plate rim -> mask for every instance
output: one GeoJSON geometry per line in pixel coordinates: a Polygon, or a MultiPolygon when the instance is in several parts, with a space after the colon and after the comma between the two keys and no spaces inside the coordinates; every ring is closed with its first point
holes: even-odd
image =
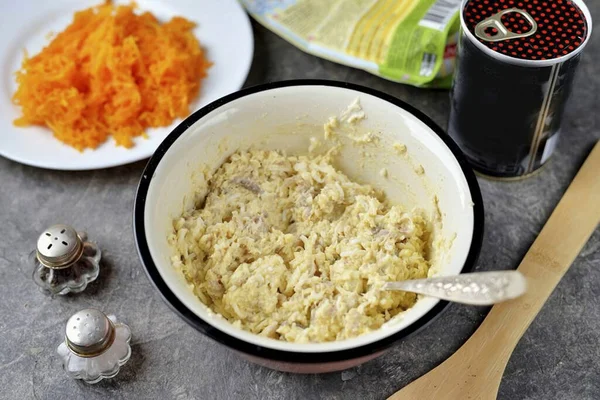
{"type": "MultiPolygon", "coordinates": [[[[236,85],[233,90],[218,97],[202,105],[198,105],[194,108],[191,108],[189,114],[183,118],[176,118],[170,125],[163,127],[156,127],[166,129],[163,139],[156,143],[154,148],[150,147],[147,151],[126,159],[118,159],[112,160],[108,158],[99,162],[91,163],[87,162],[82,165],[72,165],[62,166],[55,163],[45,161],[41,161],[19,154],[15,154],[0,146],[0,156],[6,159],[19,164],[46,170],[61,171],[90,171],[104,169],[108,169],[132,164],[140,161],[149,159],[173,130],[195,112],[220,98],[244,88],[253,65],[255,46],[254,34],[251,19],[244,7],[237,0],[231,0],[228,2],[219,2],[219,6],[234,7],[241,12],[244,28],[249,33],[247,47],[249,56],[245,63],[239,65],[245,65],[244,70],[239,79],[240,83],[236,85]]],[[[76,2],[66,2],[75,6],[71,13],[84,9],[83,6],[76,2]]],[[[152,8],[137,4],[141,10],[152,12],[152,8]]],[[[52,134],[51,130],[44,126],[39,128],[46,130],[48,134],[52,134]]],[[[165,2],[168,6],[177,7],[169,0],[165,2]]],[[[20,128],[13,125],[11,120],[10,123],[16,130],[20,128]]],[[[202,90],[198,98],[201,102],[202,94],[202,90]]],[[[12,75],[13,71],[4,71],[12,75]]],[[[12,92],[11,98],[7,103],[12,103],[12,92]]],[[[13,116],[7,116],[7,120],[13,116]]],[[[114,150],[120,149],[115,146],[114,150]]],[[[111,141],[109,137],[106,142],[111,141]]],[[[95,151],[95,149],[90,149],[89,151],[95,151]]]]}

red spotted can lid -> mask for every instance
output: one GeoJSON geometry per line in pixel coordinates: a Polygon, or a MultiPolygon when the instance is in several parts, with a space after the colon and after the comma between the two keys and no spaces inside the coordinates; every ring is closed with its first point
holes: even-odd
{"type": "Polygon", "coordinates": [[[591,32],[591,23],[588,10],[582,2],[577,0],[467,0],[462,10],[462,16],[463,29],[467,29],[479,43],[497,53],[520,60],[552,62],[554,60],[572,55],[582,47],[591,32]]]}

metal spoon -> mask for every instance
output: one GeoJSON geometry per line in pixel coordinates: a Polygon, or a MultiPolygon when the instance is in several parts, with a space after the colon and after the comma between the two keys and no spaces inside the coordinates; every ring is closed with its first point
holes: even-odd
{"type": "Polygon", "coordinates": [[[490,272],[469,273],[452,276],[447,276],[385,283],[383,290],[398,290],[421,294],[453,302],[474,305],[491,305],[521,296],[526,290],[526,279],[519,271],[494,271],[490,272]]]}
{"type": "MultiPolygon", "coordinates": [[[[600,208],[597,203],[600,198],[600,180],[597,175],[600,170],[600,143],[597,143],[586,160],[517,269],[529,278],[527,293],[519,299],[494,306],[480,326],[464,345],[445,361],[434,369],[394,394],[388,400],[417,399],[421,400],[476,399],[496,399],[501,380],[512,353],[522,337],[570,266],[600,223],[600,208]]],[[[559,304],[552,310],[556,313],[567,312],[567,308],[559,304]]],[[[556,352],[569,355],[570,348],[566,346],[556,352]]],[[[553,344],[553,337],[543,337],[542,342],[553,344]]],[[[536,382],[530,382],[536,388],[536,382]]]]}

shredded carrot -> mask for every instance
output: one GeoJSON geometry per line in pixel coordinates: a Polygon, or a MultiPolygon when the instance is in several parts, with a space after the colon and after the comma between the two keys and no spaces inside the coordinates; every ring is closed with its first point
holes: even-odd
{"type": "Polygon", "coordinates": [[[75,13],[73,22],[36,56],[30,58],[26,56],[17,75],[18,88],[12,100],[22,108],[22,116],[13,122],[18,126],[40,125],[49,127],[56,138],[78,149],[95,148],[112,135],[117,145],[132,147],[134,137],[144,134],[146,128],[170,125],[175,118],[188,116],[190,102],[197,96],[202,79],[210,65],[192,31],[195,24],[181,17],[175,17],[162,25],[151,13],[134,14],[135,4],[117,6],[107,3],[75,13]]]}

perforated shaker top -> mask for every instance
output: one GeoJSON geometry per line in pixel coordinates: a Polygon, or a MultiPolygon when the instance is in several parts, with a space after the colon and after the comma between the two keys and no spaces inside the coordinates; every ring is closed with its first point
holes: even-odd
{"type": "Polygon", "coordinates": [[[46,229],[39,237],[37,243],[37,258],[41,263],[50,268],[60,268],[67,267],[80,258],[83,251],[83,244],[81,239],[75,229],[69,225],[57,224],[46,229]]]}
{"type": "Polygon", "coordinates": [[[462,11],[465,24],[471,33],[483,44],[492,50],[510,57],[528,60],[549,60],[567,55],[579,47],[587,37],[588,31],[586,18],[580,8],[572,0],[472,0],[467,3],[462,11]]]}

